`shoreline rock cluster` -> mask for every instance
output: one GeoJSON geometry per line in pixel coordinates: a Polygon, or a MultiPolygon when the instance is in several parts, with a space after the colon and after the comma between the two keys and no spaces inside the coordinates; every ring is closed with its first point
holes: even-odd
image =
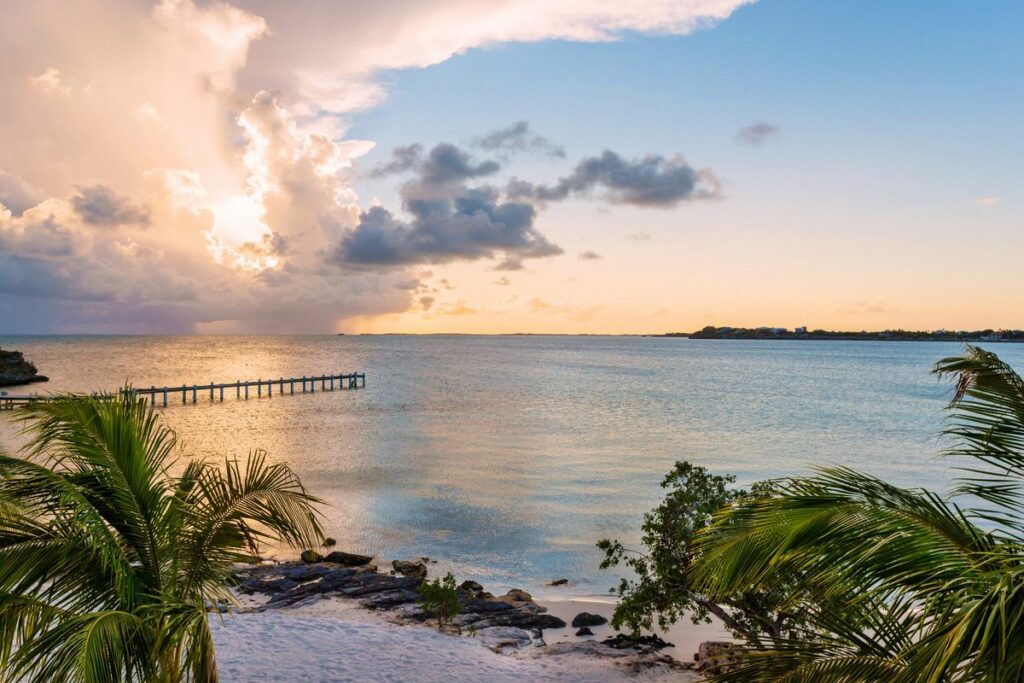
{"type": "Polygon", "coordinates": [[[48,377],[39,374],[34,364],[25,360],[22,351],[0,350],[0,387],[25,385],[31,383],[48,381],[48,377]]]}
{"type": "MultiPolygon", "coordinates": [[[[307,550],[302,561],[260,565],[240,569],[232,575],[235,590],[245,594],[266,596],[267,601],[249,611],[262,612],[333,597],[351,599],[364,608],[385,613],[388,620],[401,624],[429,624],[436,616],[420,605],[419,587],[426,580],[428,560],[394,561],[390,572],[380,572],[372,557],[335,551],[323,556],[307,550]]],[[[517,652],[529,646],[532,654],[564,654],[572,652],[613,658],[622,665],[637,668],[658,665],[690,670],[695,665],[681,662],[657,652],[670,644],[655,636],[635,638],[620,633],[603,641],[589,640],[548,644],[543,640],[543,629],[568,627],[564,620],[547,612],[547,608],[536,603],[529,593],[520,589],[509,590],[505,595],[495,596],[477,582],[468,579],[458,586],[457,593],[461,609],[443,629],[449,633],[478,636],[483,645],[499,653],[517,652]]],[[[573,626],[596,625],[607,622],[603,617],[582,612],[573,621],[573,626]]]]}

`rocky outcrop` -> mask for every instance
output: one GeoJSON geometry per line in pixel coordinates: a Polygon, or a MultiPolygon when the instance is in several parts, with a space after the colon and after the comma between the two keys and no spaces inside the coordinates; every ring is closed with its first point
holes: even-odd
{"type": "MultiPolygon", "coordinates": [[[[421,562],[395,563],[395,569],[411,571],[411,576],[378,573],[376,566],[367,563],[373,558],[340,553],[331,553],[315,562],[298,562],[254,567],[237,572],[233,578],[237,589],[248,594],[260,593],[270,598],[258,610],[276,609],[323,596],[333,596],[358,600],[360,605],[370,609],[386,611],[396,622],[423,622],[432,619],[434,615],[417,604],[421,596],[417,591],[424,578],[426,568],[421,562]],[[345,566],[354,559],[365,563],[357,566],[345,566]]],[[[494,628],[517,629],[563,628],[567,625],[562,619],[546,613],[546,608],[536,604],[526,591],[515,589],[498,598],[488,593],[477,582],[465,581],[457,592],[461,609],[451,622],[455,628],[471,628],[476,632],[494,628]]],[[[513,633],[506,630],[491,633],[513,633]]]]}
{"type": "Polygon", "coordinates": [[[393,569],[399,574],[408,577],[413,577],[425,579],[427,575],[427,567],[423,561],[411,561],[395,560],[392,564],[393,569]]]}
{"type": "Polygon", "coordinates": [[[604,617],[600,615],[585,612],[581,612],[574,617],[571,624],[574,627],[594,626],[606,624],[608,620],[604,617]]]}
{"type": "Polygon", "coordinates": [[[706,641],[701,643],[695,656],[696,670],[704,674],[712,676],[731,672],[738,668],[741,661],[741,655],[735,643],[724,641],[706,641]]]}
{"type": "Polygon", "coordinates": [[[34,364],[25,360],[21,351],[0,350],[0,387],[22,385],[31,383],[48,381],[48,377],[39,374],[34,364]]]}

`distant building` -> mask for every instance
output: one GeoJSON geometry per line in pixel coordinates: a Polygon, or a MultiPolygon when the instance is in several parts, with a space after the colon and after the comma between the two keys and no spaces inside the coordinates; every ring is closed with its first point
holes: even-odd
{"type": "Polygon", "coordinates": [[[807,327],[805,326],[801,326],[794,328],[794,333],[797,334],[806,334],[807,332],[807,327]]]}

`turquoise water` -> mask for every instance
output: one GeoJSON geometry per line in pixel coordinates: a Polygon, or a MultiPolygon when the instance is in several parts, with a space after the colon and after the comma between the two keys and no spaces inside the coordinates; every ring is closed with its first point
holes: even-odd
{"type": "MultiPolygon", "coordinates": [[[[844,464],[866,470],[897,484],[942,488],[950,481],[950,462],[936,458],[943,446],[937,437],[950,387],[928,374],[934,361],[961,350],[953,343],[730,341],[611,337],[334,336],[330,337],[0,337],[0,347],[21,349],[53,380],[39,391],[114,389],[127,380],[141,386],[295,376],[358,370],[367,372],[367,389],[214,404],[172,405],[163,412],[191,455],[241,457],[252,448],[267,448],[272,459],[290,463],[313,492],[328,501],[326,529],[344,548],[391,558],[430,556],[459,575],[493,585],[538,588],[553,578],[570,578],[575,595],[603,594],[615,578],[599,570],[593,543],[603,536],[634,538],[643,513],[659,501],[659,481],[677,459],[688,459],[746,482],[801,472],[819,464],[844,464]]],[[[1024,345],[991,346],[1015,366],[1024,368],[1024,345]]],[[[6,417],[0,418],[0,444],[17,445],[16,426],[6,417]]]]}

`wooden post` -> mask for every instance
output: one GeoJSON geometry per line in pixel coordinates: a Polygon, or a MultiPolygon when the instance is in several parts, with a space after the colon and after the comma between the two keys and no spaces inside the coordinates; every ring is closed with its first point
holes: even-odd
{"type": "Polygon", "coordinates": [[[165,386],[163,389],[163,406],[166,407],[168,403],[168,387],[165,386]]]}
{"type": "Polygon", "coordinates": [[[239,399],[241,396],[241,391],[240,380],[236,380],[236,399],[239,399]]]}
{"type": "Polygon", "coordinates": [[[306,378],[304,375],[301,379],[302,385],[302,393],[306,393],[306,378]]]}
{"type": "Polygon", "coordinates": [[[268,380],[268,397],[272,397],[272,386],[273,382],[272,380],[268,380]]]}
{"type": "Polygon", "coordinates": [[[330,380],[330,390],[333,391],[334,389],[334,385],[335,379],[334,375],[331,375],[330,380]]]}
{"type": "Polygon", "coordinates": [[[257,380],[258,397],[262,397],[262,383],[261,378],[257,380]]]}
{"type": "Polygon", "coordinates": [[[294,393],[294,382],[295,382],[294,378],[290,378],[290,394],[293,395],[294,393]]]}
{"type": "Polygon", "coordinates": [[[193,385],[192,389],[192,393],[193,403],[194,405],[197,401],[197,385],[193,385]]]}
{"type": "Polygon", "coordinates": [[[224,398],[224,386],[222,383],[219,387],[219,398],[220,402],[223,402],[224,398]]]}
{"type": "Polygon", "coordinates": [[[209,394],[211,403],[214,399],[214,386],[212,382],[209,385],[209,394]]]}
{"type": "Polygon", "coordinates": [[[244,386],[245,390],[245,400],[248,400],[249,396],[249,382],[246,382],[244,386]]]}

